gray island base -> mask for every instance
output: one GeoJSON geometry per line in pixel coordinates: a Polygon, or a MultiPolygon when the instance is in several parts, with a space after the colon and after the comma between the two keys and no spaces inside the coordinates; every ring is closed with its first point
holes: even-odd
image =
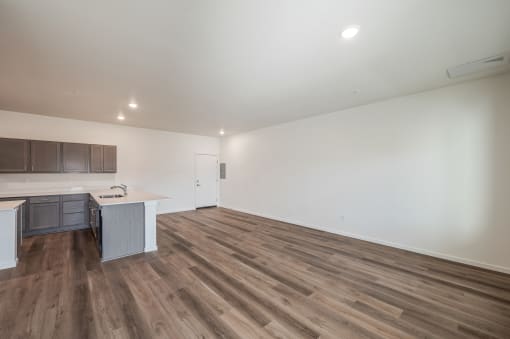
{"type": "Polygon", "coordinates": [[[101,232],[100,238],[102,242],[102,256],[101,260],[106,261],[144,252],[145,236],[145,228],[144,203],[135,203],[131,204],[125,204],[101,206],[101,216],[102,220],[99,232],[101,232]]]}

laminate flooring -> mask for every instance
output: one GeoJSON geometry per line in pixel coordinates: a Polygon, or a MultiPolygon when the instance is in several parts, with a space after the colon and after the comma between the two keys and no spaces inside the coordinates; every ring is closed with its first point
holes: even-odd
{"type": "Polygon", "coordinates": [[[25,238],[19,267],[0,271],[0,338],[321,338],[510,338],[510,276],[294,225],[221,208],[212,208],[158,216],[158,252],[138,255],[101,264],[90,231],[77,231],[25,238]]]}

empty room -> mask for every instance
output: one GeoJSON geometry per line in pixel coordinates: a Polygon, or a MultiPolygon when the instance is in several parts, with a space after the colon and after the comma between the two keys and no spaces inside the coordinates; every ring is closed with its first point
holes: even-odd
{"type": "Polygon", "coordinates": [[[510,338],[510,0],[308,0],[176,0],[126,1],[0,0],[0,338],[106,338],[233,339],[269,338],[292,339],[411,338],[510,338]]]}

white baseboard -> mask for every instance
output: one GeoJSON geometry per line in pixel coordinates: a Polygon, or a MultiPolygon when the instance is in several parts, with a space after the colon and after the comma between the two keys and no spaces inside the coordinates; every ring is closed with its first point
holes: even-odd
{"type": "MultiPolygon", "coordinates": [[[[176,213],[181,212],[194,211],[198,209],[195,207],[189,207],[191,208],[179,209],[174,209],[159,211],[158,210],[157,215],[163,214],[176,213]]],[[[213,207],[220,207],[220,205],[215,205],[213,206],[208,206],[204,208],[213,207]]]]}
{"type": "Polygon", "coordinates": [[[433,257],[477,267],[502,273],[510,274],[510,268],[502,266],[485,263],[470,259],[467,259],[447,254],[409,246],[401,244],[364,236],[347,232],[339,231],[332,231],[316,225],[309,225],[295,220],[267,215],[244,209],[230,206],[221,205],[220,207],[237,211],[261,217],[275,220],[322,231],[347,237],[383,245],[433,257]]]}
{"type": "Polygon", "coordinates": [[[164,214],[174,213],[190,211],[195,210],[195,209],[193,206],[192,208],[176,209],[170,209],[159,211],[157,211],[157,215],[164,214]]]}

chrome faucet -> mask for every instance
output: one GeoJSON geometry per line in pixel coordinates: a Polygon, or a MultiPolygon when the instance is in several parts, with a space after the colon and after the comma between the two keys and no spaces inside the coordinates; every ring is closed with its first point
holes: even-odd
{"type": "Polygon", "coordinates": [[[124,196],[126,196],[128,194],[127,191],[128,186],[123,184],[118,185],[112,186],[109,188],[112,189],[119,188],[123,190],[124,196]]]}

